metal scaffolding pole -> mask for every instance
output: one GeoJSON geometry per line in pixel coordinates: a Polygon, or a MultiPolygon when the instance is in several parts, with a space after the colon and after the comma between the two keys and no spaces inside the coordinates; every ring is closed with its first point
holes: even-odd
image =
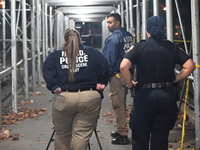
{"type": "Polygon", "coordinates": [[[194,103],[195,111],[194,115],[195,119],[195,133],[196,139],[195,137],[196,143],[196,150],[200,150],[200,99],[199,101],[200,97],[200,60],[199,56],[200,52],[200,40],[199,31],[200,33],[199,24],[199,0],[192,0],[191,3],[191,13],[192,31],[192,41],[193,55],[193,59],[196,64],[196,69],[194,72],[194,103]]]}
{"type": "Polygon", "coordinates": [[[147,0],[142,0],[142,39],[146,40],[145,39],[147,38],[146,31],[147,16],[147,0]]]}
{"type": "Polygon", "coordinates": [[[175,0],[176,8],[177,8],[177,12],[180,24],[181,30],[182,35],[183,39],[186,52],[187,54],[188,52],[188,50],[185,37],[185,33],[184,33],[182,21],[180,13],[178,4],[177,0],[175,0]]]}
{"type": "Polygon", "coordinates": [[[140,40],[140,36],[141,32],[140,25],[140,10],[141,12],[140,0],[136,0],[137,7],[136,12],[137,18],[137,22],[135,23],[137,23],[136,27],[137,27],[136,31],[137,30],[136,36],[137,40],[138,43],[140,40]]]}
{"type": "Polygon", "coordinates": [[[129,0],[129,4],[130,8],[129,6],[130,12],[130,24],[131,34],[133,31],[133,26],[134,28],[133,21],[133,4],[132,0],[129,0]]]}
{"type": "Polygon", "coordinates": [[[158,16],[159,14],[159,5],[158,0],[153,0],[153,14],[154,16],[158,16]]]}
{"type": "Polygon", "coordinates": [[[56,34],[56,40],[55,38],[56,44],[56,49],[59,49],[60,47],[60,38],[59,34],[60,36],[59,32],[60,34],[59,27],[60,23],[59,20],[60,22],[59,17],[60,19],[59,15],[59,11],[57,10],[55,15],[57,16],[55,18],[57,19],[55,20],[56,26],[55,30],[56,34]]]}
{"type": "Polygon", "coordinates": [[[46,28],[45,23],[45,4],[44,0],[41,1],[41,6],[42,12],[41,10],[42,14],[41,12],[42,18],[42,27],[41,25],[42,33],[42,54],[43,58],[42,56],[43,60],[44,61],[46,57],[46,52],[44,51],[46,51],[45,47],[46,43],[45,45],[46,39],[45,41],[46,36],[44,35],[46,35],[45,30],[45,26],[46,28]]]}
{"type": "Polygon", "coordinates": [[[64,19],[64,31],[67,27],[68,28],[69,25],[68,24],[69,19],[65,14],[64,19]]]}
{"type": "Polygon", "coordinates": [[[116,12],[120,14],[121,12],[121,8],[119,3],[117,6],[116,12]]]}
{"type": "Polygon", "coordinates": [[[16,8],[17,15],[16,20],[17,18],[16,23],[16,28],[17,26],[16,34],[17,42],[20,38],[21,41],[21,38],[17,33],[19,29],[21,33],[22,32],[20,28],[19,27],[18,29],[20,20],[21,8],[21,3],[19,3],[17,10],[16,8]]]}
{"type": "MultiPolygon", "coordinates": [[[[64,14],[62,12],[58,13],[60,14],[60,22],[62,22],[60,25],[59,30],[59,34],[60,38],[59,36],[60,42],[59,48],[61,48],[63,44],[63,34],[65,30],[64,29],[64,14]]],[[[73,21],[73,28],[75,28],[75,21],[73,21]]]]}
{"type": "Polygon", "coordinates": [[[11,0],[11,50],[12,56],[11,54],[12,59],[11,57],[12,63],[12,69],[13,67],[12,72],[12,104],[13,112],[17,112],[17,64],[16,53],[17,55],[16,48],[16,0],[11,0]]]}
{"type": "Polygon", "coordinates": [[[55,22],[56,26],[55,30],[56,36],[55,42],[56,40],[56,49],[59,49],[60,47],[60,43],[59,30],[59,23],[60,25],[59,20],[59,12],[60,11],[56,10],[56,14],[54,15],[56,15],[55,20],[56,18],[55,22]]]}
{"type": "Polygon", "coordinates": [[[47,10],[48,6],[46,2],[44,5],[44,14],[45,12],[44,16],[45,18],[44,19],[44,23],[45,29],[44,27],[45,33],[44,37],[45,35],[45,40],[44,38],[45,42],[45,51],[44,49],[45,53],[45,59],[47,57],[49,49],[48,46],[48,26],[47,19],[48,21],[47,17],[48,19],[47,10]]]}
{"type": "MultiPolygon", "coordinates": [[[[53,45],[54,45],[54,49],[57,49],[57,32],[56,32],[56,28],[57,28],[57,11],[56,10],[54,10],[54,26],[53,26],[53,30],[55,31],[53,32],[53,37],[54,37],[53,45]]],[[[71,21],[71,20],[70,20],[71,21]]],[[[71,24],[70,25],[71,25],[71,24]]],[[[71,27],[71,26],[70,26],[71,27]]]]}
{"type": "Polygon", "coordinates": [[[106,31],[106,17],[102,22],[102,50],[104,47],[104,42],[106,38],[106,34],[107,36],[106,31]]]}
{"type": "Polygon", "coordinates": [[[121,19],[122,17],[121,23],[121,27],[124,27],[124,18],[123,20],[124,16],[124,4],[122,0],[121,3],[121,19]]]}
{"type": "Polygon", "coordinates": [[[53,32],[53,26],[52,22],[53,24],[52,17],[52,6],[49,6],[49,37],[50,47],[50,51],[54,50],[53,49],[53,40],[52,42],[53,36],[52,37],[53,32]]]}
{"type": "Polygon", "coordinates": [[[41,85],[41,77],[40,79],[41,73],[41,63],[40,50],[41,40],[40,42],[41,38],[41,29],[40,31],[41,27],[41,6],[39,2],[41,0],[37,0],[36,3],[36,10],[37,8],[36,12],[37,16],[36,14],[37,22],[37,30],[36,28],[37,34],[37,65],[38,85],[41,85]]]}
{"type": "Polygon", "coordinates": [[[125,1],[126,9],[126,30],[128,31],[130,27],[129,24],[129,7],[128,0],[125,1]]]}
{"type": "Polygon", "coordinates": [[[25,93],[25,99],[28,100],[29,98],[29,90],[28,75],[28,61],[27,46],[27,29],[26,24],[27,20],[26,15],[26,0],[22,0],[22,26],[23,30],[22,28],[23,34],[23,51],[24,67],[24,77],[25,93]]]}
{"type": "Polygon", "coordinates": [[[36,60],[35,55],[36,45],[35,47],[36,43],[35,41],[36,35],[35,20],[35,2],[36,1],[32,0],[32,4],[31,15],[31,38],[32,44],[31,44],[32,60],[32,91],[35,92],[36,82],[36,60]]]}
{"type": "Polygon", "coordinates": [[[170,0],[166,0],[166,6],[167,8],[166,13],[166,17],[167,31],[167,39],[173,42],[173,22],[172,17],[173,19],[172,12],[172,1],[170,0]]]}
{"type": "Polygon", "coordinates": [[[6,29],[5,18],[6,20],[5,11],[5,1],[2,9],[2,13],[3,19],[2,18],[3,32],[2,30],[3,34],[3,61],[2,68],[5,69],[6,67],[6,48],[5,50],[6,46],[6,40],[5,42],[6,38],[6,29]]]}

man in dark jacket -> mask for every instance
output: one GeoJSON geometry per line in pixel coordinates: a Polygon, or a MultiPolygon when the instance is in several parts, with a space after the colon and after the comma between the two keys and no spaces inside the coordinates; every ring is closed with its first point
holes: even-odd
{"type": "Polygon", "coordinates": [[[112,104],[112,106],[115,112],[116,118],[117,127],[117,131],[113,131],[111,132],[111,136],[115,138],[112,139],[112,144],[128,144],[129,142],[127,135],[128,134],[128,130],[126,120],[126,97],[128,90],[124,81],[120,73],[120,64],[124,56],[127,51],[131,46],[133,43],[133,36],[128,32],[121,27],[121,16],[117,13],[111,13],[111,14],[107,16],[107,26],[109,30],[109,31],[113,33],[109,35],[105,41],[104,50],[103,48],[103,53],[106,57],[108,60],[110,67],[109,81],[110,89],[110,96],[112,104]]]}

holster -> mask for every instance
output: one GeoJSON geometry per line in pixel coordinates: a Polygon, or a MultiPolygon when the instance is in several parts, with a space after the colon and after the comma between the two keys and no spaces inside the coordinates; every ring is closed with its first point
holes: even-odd
{"type": "Polygon", "coordinates": [[[104,97],[103,91],[98,91],[101,97],[102,100],[104,97]]]}
{"type": "Polygon", "coordinates": [[[135,97],[135,87],[133,85],[132,88],[130,88],[131,97],[135,97]]]}

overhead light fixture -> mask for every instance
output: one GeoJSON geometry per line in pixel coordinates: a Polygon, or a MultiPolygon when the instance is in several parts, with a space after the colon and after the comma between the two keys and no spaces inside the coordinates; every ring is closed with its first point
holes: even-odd
{"type": "Polygon", "coordinates": [[[5,1],[3,1],[1,0],[0,3],[0,9],[4,9],[5,7],[5,1]]]}
{"type": "Polygon", "coordinates": [[[174,33],[176,36],[180,34],[177,32],[174,33]]]}

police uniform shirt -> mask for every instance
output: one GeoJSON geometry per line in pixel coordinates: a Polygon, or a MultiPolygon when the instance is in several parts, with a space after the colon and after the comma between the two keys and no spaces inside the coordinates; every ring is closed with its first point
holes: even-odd
{"type": "Polygon", "coordinates": [[[137,81],[141,84],[153,83],[164,82],[171,82],[175,80],[175,76],[174,69],[176,64],[182,65],[190,58],[184,51],[180,49],[171,42],[169,41],[164,41],[162,40],[158,42],[151,37],[145,41],[141,42],[132,50],[128,52],[125,56],[125,58],[129,59],[132,63],[132,64],[136,64],[137,73],[136,78],[137,76],[137,81]]]}

